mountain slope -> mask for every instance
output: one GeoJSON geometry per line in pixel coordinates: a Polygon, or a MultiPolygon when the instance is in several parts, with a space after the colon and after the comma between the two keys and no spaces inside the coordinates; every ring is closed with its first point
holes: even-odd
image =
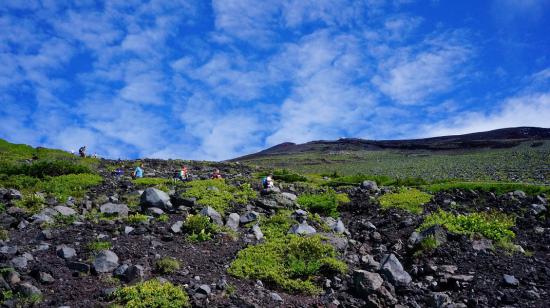
{"type": "Polygon", "coordinates": [[[286,142],[256,153],[233,159],[230,161],[241,161],[273,155],[279,155],[316,152],[356,151],[393,149],[402,150],[429,150],[433,151],[448,150],[459,150],[491,148],[507,148],[515,146],[525,141],[536,140],[550,140],[550,129],[546,128],[528,127],[518,127],[516,128],[506,128],[484,132],[419,139],[401,140],[367,140],[355,138],[344,138],[333,141],[320,140],[301,144],[286,142]]]}

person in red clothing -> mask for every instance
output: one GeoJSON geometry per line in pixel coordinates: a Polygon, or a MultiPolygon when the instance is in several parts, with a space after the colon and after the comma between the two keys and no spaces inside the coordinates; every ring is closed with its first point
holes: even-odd
{"type": "Polygon", "coordinates": [[[221,174],[219,169],[215,169],[214,173],[211,176],[212,179],[221,179],[223,178],[221,174]]]}

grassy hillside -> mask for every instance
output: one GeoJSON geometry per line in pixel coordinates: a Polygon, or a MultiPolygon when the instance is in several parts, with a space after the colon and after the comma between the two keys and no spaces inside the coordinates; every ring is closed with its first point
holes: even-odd
{"type": "Polygon", "coordinates": [[[463,150],[457,151],[407,151],[399,150],[361,151],[311,152],[297,154],[279,155],[273,155],[248,159],[241,162],[268,168],[289,169],[302,174],[326,174],[353,175],[357,174],[380,175],[395,178],[418,177],[428,181],[447,179],[454,179],[472,181],[489,181],[522,182],[550,184],[550,141],[546,140],[535,143],[528,141],[514,147],[502,149],[463,150]]]}

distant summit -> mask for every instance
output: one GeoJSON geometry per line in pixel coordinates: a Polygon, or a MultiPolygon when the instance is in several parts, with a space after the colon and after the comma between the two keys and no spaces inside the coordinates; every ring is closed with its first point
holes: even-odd
{"type": "Polygon", "coordinates": [[[466,150],[488,148],[507,148],[516,146],[523,142],[528,141],[545,140],[550,139],[550,128],[526,127],[516,127],[459,135],[455,135],[435,137],[419,139],[397,140],[368,140],[356,138],[341,138],[337,140],[321,140],[298,144],[287,142],[279,144],[259,152],[230,160],[233,161],[245,160],[275,155],[282,155],[314,152],[315,153],[326,153],[346,151],[372,151],[389,149],[400,150],[418,150],[441,151],[466,150]]]}

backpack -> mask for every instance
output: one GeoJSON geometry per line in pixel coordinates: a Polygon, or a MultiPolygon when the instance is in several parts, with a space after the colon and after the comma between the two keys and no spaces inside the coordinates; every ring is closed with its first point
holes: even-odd
{"type": "Polygon", "coordinates": [[[262,180],[262,185],[265,187],[267,187],[268,184],[267,177],[264,177],[262,180]]]}

